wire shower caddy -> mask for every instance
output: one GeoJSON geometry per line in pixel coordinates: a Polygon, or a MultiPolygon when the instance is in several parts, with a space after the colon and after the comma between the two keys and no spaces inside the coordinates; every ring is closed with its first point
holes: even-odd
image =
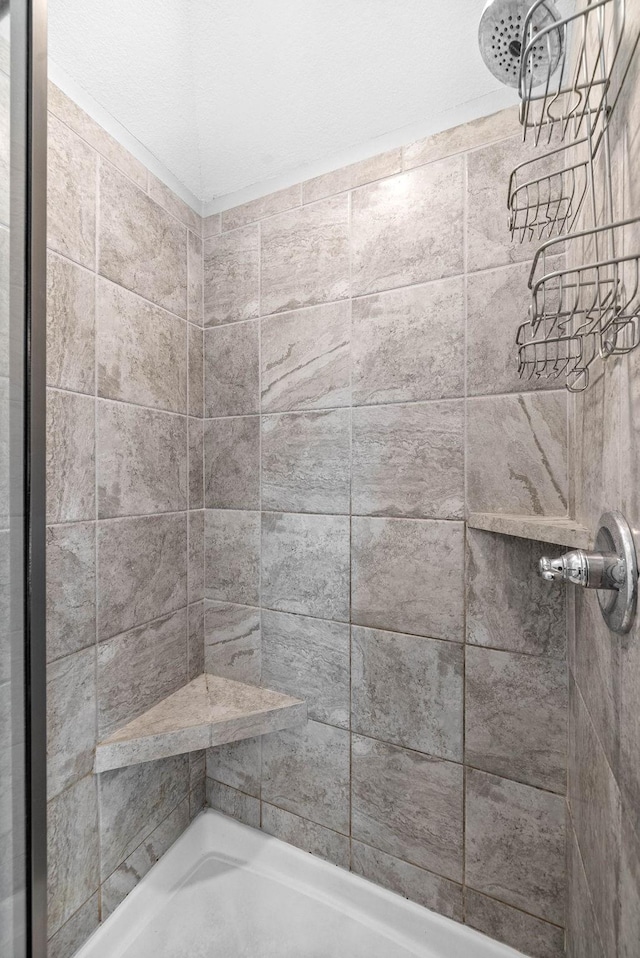
{"type": "Polygon", "coordinates": [[[517,166],[511,174],[508,190],[509,228],[514,241],[544,241],[534,257],[529,280],[531,299],[528,319],[519,327],[516,339],[520,377],[560,379],[570,391],[580,391],[588,387],[591,364],[596,360],[630,351],[640,345],[640,247],[635,255],[623,253],[625,229],[636,226],[640,242],[640,217],[621,221],[615,220],[609,133],[611,121],[640,38],[625,46],[626,0],[587,0],[577,12],[535,30],[536,12],[546,0],[535,0],[525,18],[519,71],[520,117],[524,138],[545,146],[547,151],[517,166]],[[558,268],[558,254],[564,254],[566,265],[558,268]]]}

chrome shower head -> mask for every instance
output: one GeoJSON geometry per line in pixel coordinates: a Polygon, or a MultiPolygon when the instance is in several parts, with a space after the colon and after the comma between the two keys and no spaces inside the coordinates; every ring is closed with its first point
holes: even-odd
{"type": "MultiPolygon", "coordinates": [[[[523,29],[527,15],[532,11],[530,25],[532,33],[536,33],[561,19],[551,0],[537,0],[532,5],[531,0],[488,0],[481,16],[478,36],[481,55],[490,72],[506,85],[514,87],[519,86],[520,61],[523,44],[523,29]]],[[[561,29],[549,31],[537,47],[534,45],[527,69],[533,72],[533,87],[554,72],[558,65],[561,56],[563,43],[561,29]]]]}

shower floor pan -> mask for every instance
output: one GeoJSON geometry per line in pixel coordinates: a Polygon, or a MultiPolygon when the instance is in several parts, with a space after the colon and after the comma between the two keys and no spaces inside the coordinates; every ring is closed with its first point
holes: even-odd
{"type": "Polygon", "coordinates": [[[123,902],[77,953],[76,958],[410,958],[521,958],[520,953],[311,855],[208,809],[201,814],[123,902]]]}

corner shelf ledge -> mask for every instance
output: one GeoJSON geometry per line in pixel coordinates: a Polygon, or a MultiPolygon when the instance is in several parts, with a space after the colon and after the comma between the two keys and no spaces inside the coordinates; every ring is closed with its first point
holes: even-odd
{"type": "Polygon", "coordinates": [[[485,513],[471,513],[467,521],[468,527],[511,536],[589,550],[593,544],[593,536],[587,528],[567,517],[550,517],[485,513]]]}
{"type": "Polygon", "coordinates": [[[301,725],[307,721],[307,707],[305,702],[281,693],[204,673],[102,741],[97,744],[94,769],[96,773],[211,747],[301,725]]]}

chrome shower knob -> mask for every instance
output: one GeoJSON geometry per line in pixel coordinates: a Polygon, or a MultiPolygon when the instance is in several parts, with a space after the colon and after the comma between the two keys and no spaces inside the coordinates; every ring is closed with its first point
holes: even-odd
{"type": "Polygon", "coordinates": [[[624,560],[614,553],[588,553],[582,550],[574,550],[554,559],[544,557],[540,559],[539,567],[541,578],[550,581],[563,581],[587,588],[609,590],[618,590],[623,587],[626,577],[626,570],[624,560]]]}
{"type": "Polygon", "coordinates": [[[633,535],[624,517],[619,513],[606,513],[601,518],[595,545],[597,551],[589,552],[580,549],[571,551],[557,558],[541,557],[539,564],[539,574],[543,579],[553,582],[566,582],[586,588],[598,590],[598,599],[603,617],[611,630],[620,633],[627,633],[630,629],[636,612],[638,571],[633,535]]]}

